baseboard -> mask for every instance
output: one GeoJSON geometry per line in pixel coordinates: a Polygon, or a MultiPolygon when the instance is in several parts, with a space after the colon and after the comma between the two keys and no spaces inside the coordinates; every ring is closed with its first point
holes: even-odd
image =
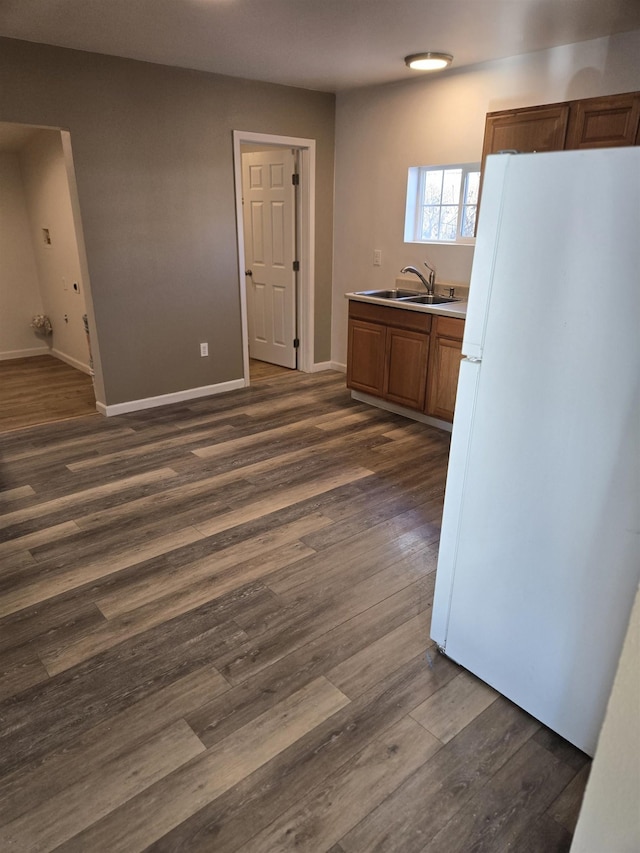
{"type": "Polygon", "coordinates": [[[51,353],[50,348],[46,347],[30,348],[13,351],[0,352],[0,361],[45,355],[51,353]]]}
{"type": "Polygon", "coordinates": [[[327,370],[332,370],[346,374],[346,365],[338,362],[332,361],[327,362],[321,364],[323,365],[318,369],[327,370]]]}
{"type": "Polygon", "coordinates": [[[351,395],[352,399],[369,404],[376,407],[443,430],[450,432],[452,431],[452,424],[448,422],[426,415],[422,413],[364,393],[352,390],[351,395]]]}
{"type": "MultiPolygon", "coordinates": [[[[335,363],[331,361],[327,361],[325,362],[315,363],[313,364],[311,372],[320,372],[328,370],[340,370],[340,367],[337,367],[335,363]]],[[[346,372],[346,366],[345,369],[346,372]]]]}
{"type": "Polygon", "coordinates": [[[89,365],[85,364],[74,358],[56,349],[52,349],[49,353],[53,356],[84,373],[91,375],[91,370],[89,365]]]}
{"type": "Polygon", "coordinates": [[[97,402],[96,407],[100,413],[108,417],[182,402],[203,397],[211,396],[246,387],[245,379],[239,379],[213,385],[205,386],[167,394],[109,405],[97,402]]]}

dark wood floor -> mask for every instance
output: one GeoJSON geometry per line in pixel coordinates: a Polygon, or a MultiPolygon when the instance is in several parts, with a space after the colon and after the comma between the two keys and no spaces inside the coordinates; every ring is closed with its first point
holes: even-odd
{"type": "Polygon", "coordinates": [[[108,419],[82,418],[0,435],[0,851],[135,851],[309,851],[319,853],[518,851],[568,851],[589,765],[588,758],[434,650],[428,635],[449,435],[349,400],[342,375],[291,372],[225,395],[108,419]]]}
{"type": "Polygon", "coordinates": [[[0,361],[0,432],[24,427],[93,414],[97,416],[95,396],[91,377],[49,354],[33,357],[0,361]]]}
{"type": "Polygon", "coordinates": [[[251,358],[250,361],[250,378],[251,382],[258,381],[269,378],[274,378],[292,373],[292,369],[251,358]]]}

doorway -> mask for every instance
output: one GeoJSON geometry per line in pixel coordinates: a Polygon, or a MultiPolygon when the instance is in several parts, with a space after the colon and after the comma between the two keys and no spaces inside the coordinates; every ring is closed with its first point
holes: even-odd
{"type": "Polygon", "coordinates": [[[298,253],[296,229],[297,215],[297,163],[296,150],[279,146],[266,149],[247,151],[243,145],[242,162],[243,215],[249,347],[250,359],[293,369],[297,368],[297,263],[298,253]]]}
{"type": "MultiPolygon", "coordinates": [[[[298,346],[295,367],[302,372],[311,372],[314,364],[314,266],[315,140],[238,131],[233,131],[238,245],[238,261],[243,343],[243,368],[245,385],[250,385],[250,341],[255,332],[255,316],[261,317],[260,322],[273,322],[274,316],[282,318],[281,337],[288,337],[294,328],[298,346]],[[250,318],[249,309],[256,306],[248,304],[256,292],[251,293],[248,284],[253,276],[245,275],[251,268],[246,264],[249,235],[245,220],[243,204],[243,155],[258,150],[279,153],[289,151],[297,161],[298,184],[297,189],[297,210],[293,221],[298,269],[290,271],[294,287],[294,299],[288,304],[293,314],[287,325],[284,302],[281,313],[267,315],[266,302],[257,307],[263,312],[250,318]]],[[[280,290],[276,297],[282,301],[285,297],[280,290]]]]}
{"type": "Polygon", "coordinates": [[[0,429],[4,430],[96,413],[94,372],[90,350],[96,351],[95,335],[90,349],[88,329],[93,327],[93,313],[88,291],[88,276],[81,230],[69,132],[57,128],[0,122],[0,365],[2,376],[2,413],[0,429]]]}

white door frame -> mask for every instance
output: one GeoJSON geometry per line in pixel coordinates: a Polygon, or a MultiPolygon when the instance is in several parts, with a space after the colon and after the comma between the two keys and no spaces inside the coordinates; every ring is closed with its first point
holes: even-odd
{"type": "Polygon", "coordinates": [[[239,281],[241,308],[243,359],[243,370],[245,386],[250,385],[249,358],[249,343],[245,267],[244,230],[242,204],[242,167],[241,144],[256,144],[294,148],[299,151],[300,182],[299,187],[298,232],[300,269],[298,277],[297,325],[300,342],[298,354],[298,370],[305,372],[314,372],[314,290],[315,244],[315,140],[243,131],[233,131],[234,161],[239,281]]]}
{"type": "Polygon", "coordinates": [[[92,375],[97,411],[104,415],[107,409],[102,366],[91,288],[87,257],[83,231],[76,177],[71,144],[71,136],[70,132],[61,128],[54,128],[60,131],[70,196],[75,234],[78,252],[82,284],[84,291],[84,299],[88,322],[90,338],[90,356],[92,363],[92,375]]]}

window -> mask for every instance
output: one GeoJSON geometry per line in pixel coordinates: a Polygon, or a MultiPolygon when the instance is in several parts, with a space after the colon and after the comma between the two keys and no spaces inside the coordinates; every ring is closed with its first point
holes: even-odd
{"type": "Polygon", "coordinates": [[[409,169],[405,226],[405,242],[471,243],[474,239],[480,175],[479,163],[457,165],[414,167],[409,169]]]}

